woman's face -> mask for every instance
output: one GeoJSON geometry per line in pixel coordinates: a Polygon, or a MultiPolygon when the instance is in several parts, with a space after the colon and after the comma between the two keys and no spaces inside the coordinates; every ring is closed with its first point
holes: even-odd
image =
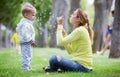
{"type": "Polygon", "coordinates": [[[77,16],[77,14],[78,10],[77,10],[72,13],[74,14],[71,14],[70,18],[70,22],[74,27],[76,23],[77,24],[78,24],[80,20],[77,16]]]}

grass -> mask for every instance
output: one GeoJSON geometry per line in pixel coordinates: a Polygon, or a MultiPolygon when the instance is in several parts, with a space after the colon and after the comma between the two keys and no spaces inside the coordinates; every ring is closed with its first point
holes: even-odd
{"type": "Polygon", "coordinates": [[[94,63],[93,62],[94,66],[93,65],[94,69],[91,73],[74,72],[56,73],[58,72],[50,73],[45,73],[42,69],[43,66],[47,66],[48,65],[48,61],[50,57],[54,54],[58,54],[62,55],[67,58],[69,58],[72,56],[69,56],[65,50],[62,50],[54,48],[34,48],[33,51],[33,58],[31,63],[32,67],[35,70],[31,71],[27,71],[23,72],[21,70],[21,55],[19,55],[14,51],[16,50],[10,49],[0,49],[0,77],[120,77],[120,59],[109,59],[108,56],[108,52],[104,53],[106,54],[102,56],[99,56],[95,55],[93,59],[94,63]]]}

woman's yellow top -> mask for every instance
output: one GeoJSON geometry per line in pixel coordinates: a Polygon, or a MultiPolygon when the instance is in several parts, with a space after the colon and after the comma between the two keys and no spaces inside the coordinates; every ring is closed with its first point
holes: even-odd
{"type": "Polygon", "coordinates": [[[57,44],[60,46],[65,46],[65,49],[66,47],[68,53],[72,55],[73,55],[72,60],[79,62],[80,64],[89,69],[92,69],[93,62],[92,55],[92,46],[88,31],[87,30],[85,27],[81,26],[73,30],[73,32],[68,35],[64,36],[62,35],[63,25],[58,25],[57,30],[57,35],[56,33],[57,40],[57,44]]]}

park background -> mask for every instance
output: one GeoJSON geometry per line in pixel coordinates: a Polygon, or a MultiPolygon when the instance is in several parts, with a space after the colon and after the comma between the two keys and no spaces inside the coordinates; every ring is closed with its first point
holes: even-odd
{"type": "Polygon", "coordinates": [[[72,76],[79,77],[107,77],[105,76],[112,77],[120,77],[120,71],[119,67],[120,63],[119,57],[120,59],[120,18],[119,20],[120,14],[120,1],[118,0],[67,0],[18,0],[20,1],[14,0],[1,0],[0,3],[0,77],[58,77],[56,76],[61,77],[61,76],[66,77],[74,77],[72,76]],[[93,53],[96,53],[96,51],[100,51],[103,46],[104,46],[105,38],[106,27],[109,22],[110,22],[111,16],[111,11],[115,9],[115,18],[112,36],[113,36],[112,42],[111,49],[106,52],[104,56],[98,55],[94,55],[93,60],[94,58],[94,70],[93,72],[89,74],[83,73],[77,73],[69,72],[62,74],[57,73],[47,74],[42,70],[42,67],[48,65],[48,61],[49,59],[53,54],[57,54],[70,58],[71,56],[67,54],[66,50],[62,47],[57,46],[56,41],[56,33],[57,21],[57,17],[63,15],[65,19],[64,27],[68,34],[73,30],[73,28],[69,22],[70,13],[71,15],[75,9],[80,8],[81,8],[87,12],[90,20],[90,24],[94,31],[95,37],[94,35],[93,53]],[[36,7],[37,11],[36,19],[34,23],[34,27],[36,32],[36,39],[37,47],[33,48],[33,56],[32,65],[35,71],[27,72],[23,73],[20,68],[21,68],[21,55],[16,54],[16,52],[11,46],[10,40],[15,31],[17,24],[20,20],[22,18],[21,11],[21,7],[24,2],[29,2],[34,6],[36,7]]]}

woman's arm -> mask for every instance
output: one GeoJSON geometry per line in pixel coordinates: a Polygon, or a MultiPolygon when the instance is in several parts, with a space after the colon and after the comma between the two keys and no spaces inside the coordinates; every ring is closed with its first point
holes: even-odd
{"type": "Polygon", "coordinates": [[[64,25],[58,25],[57,32],[57,36],[56,34],[57,38],[57,44],[61,46],[64,46],[72,42],[73,41],[74,41],[80,38],[80,31],[77,29],[76,29],[71,33],[65,37],[64,38],[62,34],[63,26],[64,25]]]}

